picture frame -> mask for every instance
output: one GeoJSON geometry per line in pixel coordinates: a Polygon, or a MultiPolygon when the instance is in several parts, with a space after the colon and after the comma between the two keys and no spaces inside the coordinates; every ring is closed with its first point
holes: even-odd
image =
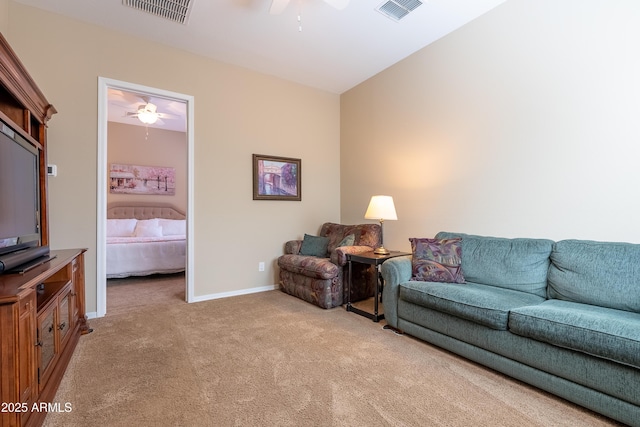
{"type": "Polygon", "coordinates": [[[301,159],[267,155],[253,154],[253,200],[282,200],[301,201],[301,159]]]}
{"type": "Polygon", "coordinates": [[[162,166],[147,166],[124,164],[111,164],[109,172],[109,191],[113,194],[159,195],[175,196],[176,186],[175,168],[162,166]]]}

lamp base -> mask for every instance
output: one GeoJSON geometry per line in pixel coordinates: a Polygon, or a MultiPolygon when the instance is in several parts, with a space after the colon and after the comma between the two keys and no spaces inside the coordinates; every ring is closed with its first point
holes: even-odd
{"type": "Polygon", "coordinates": [[[373,250],[374,254],[381,255],[389,255],[390,253],[391,252],[382,246],[379,247],[373,250]]]}

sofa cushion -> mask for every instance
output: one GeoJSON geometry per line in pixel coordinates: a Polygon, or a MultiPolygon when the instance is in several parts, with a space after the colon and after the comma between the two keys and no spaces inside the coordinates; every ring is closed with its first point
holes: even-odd
{"type": "Polygon", "coordinates": [[[462,237],[462,271],[465,278],[468,282],[478,283],[525,292],[545,297],[547,292],[547,274],[550,262],[549,258],[554,242],[546,239],[517,238],[513,239],[470,235],[459,233],[441,232],[436,235],[438,239],[462,237]]]}
{"type": "Polygon", "coordinates": [[[502,330],[507,330],[509,311],[513,308],[541,303],[545,299],[532,294],[475,283],[459,284],[449,284],[433,282],[422,282],[410,281],[400,285],[400,299],[425,307],[473,321],[493,329],[502,330]]]}
{"type": "Polygon", "coordinates": [[[411,280],[418,281],[425,281],[451,283],[465,283],[461,268],[461,238],[447,239],[409,238],[412,250],[412,276],[411,280]]]}
{"type": "Polygon", "coordinates": [[[635,312],[640,314],[640,245],[628,243],[615,243],[578,240],[564,240],[556,243],[551,254],[551,266],[549,270],[549,297],[564,300],[635,312]]]}
{"type": "Polygon", "coordinates": [[[314,236],[305,234],[300,250],[300,255],[303,255],[319,257],[327,257],[327,250],[329,239],[326,237],[318,236],[314,236]]]}
{"type": "Polygon", "coordinates": [[[309,277],[320,279],[331,279],[337,277],[340,271],[340,267],[333,263],[327,258],[323,258],[300,255],[285,254],[278,258],[278,264],[280,268],[309,277]]]}
{"type": "Polygon", "coordinates": [[[631,312],[559,300],[550,300],[535,306],[515,308],[511,311],[509,318],[509,330],[513,333],[558,346],[582,352],[632,366],[640,367],[640,314],[631,312]]]}

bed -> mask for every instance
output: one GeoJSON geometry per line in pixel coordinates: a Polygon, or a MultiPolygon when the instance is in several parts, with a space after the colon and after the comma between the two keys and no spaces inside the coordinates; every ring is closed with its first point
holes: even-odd
{"type": "Polygon", "coordinates": [[[119,205],[109,205],[107,212],[106,275],[108,279],[135,276],[144,276],[154,274],[170,274],[184,271],[186,264],[186,218],[184,214],[174,207],[167,205],[119,205]]]}

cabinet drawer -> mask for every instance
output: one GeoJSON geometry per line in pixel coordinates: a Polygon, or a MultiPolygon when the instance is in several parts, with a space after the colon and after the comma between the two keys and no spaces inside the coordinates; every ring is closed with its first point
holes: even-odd
{"type": "Polygon", "coordinates": [[[31,311],[31,310],[35,310],[35,292],[30,290],[28,293],[19,300],[19,315],[22,316],[31,311]]]}

